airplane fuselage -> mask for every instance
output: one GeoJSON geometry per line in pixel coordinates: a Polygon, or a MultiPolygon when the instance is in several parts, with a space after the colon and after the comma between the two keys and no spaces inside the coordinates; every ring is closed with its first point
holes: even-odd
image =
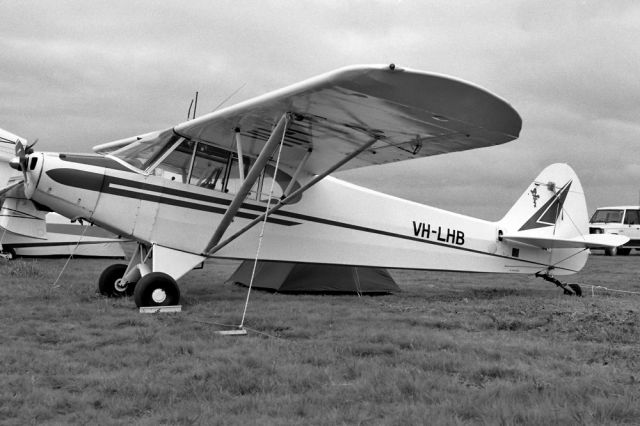
{"type": "MultiPolygon", "coordinates": [[[[526,245],[515,246],[499,240],[500,224],[457,214],[388,195],[329,177],[314,185],[297,201],[282,208],[269,216],[259,254],[260,259],[269,260],[433,270],[524,273],[533,273],[546,267],[570,253],[559,250],[550,251],[526,245]]],[[[153,244],[195,254],[203,254],[212,235],[233,198],[232,194],[184,183],[161,176],[141,174],[108,157],[94,155],[40,154],[32,174],[40,177],[27,185],[26,190],[32,194],[32,199],[70,218],[82,218],[118,234],[149,245],[153,244]]],[[[216,257],[246,259],[256,256],[261,227],[257,225],[215,253],[216,257]]],[[[225,235],[233,234],[265,210],[266,201],[245,200],[225,235]]],[[[585,256],[572,256],[557,266],[555,271],[557,275],[576,272],[584,265],[585,256]]]]}

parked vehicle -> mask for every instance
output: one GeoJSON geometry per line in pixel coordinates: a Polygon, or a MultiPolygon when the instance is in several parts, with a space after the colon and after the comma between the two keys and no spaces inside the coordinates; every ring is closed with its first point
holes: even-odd
{"type": "Polygon", "coordinates": [[[596,210],[590,220],[589,230],[591,234],[604,233],[619,234],[630,238],[629,242],[624,245],[617,248],[605,249],[605,254],[613,256],[617,254],[622,255],[628,255],[632,249],[640,249],[640,206],[615,206],[613,207],[601,207],[596,210]]]}

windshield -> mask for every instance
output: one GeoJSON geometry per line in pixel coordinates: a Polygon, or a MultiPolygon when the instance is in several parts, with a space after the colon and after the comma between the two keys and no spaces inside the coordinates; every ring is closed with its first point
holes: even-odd
{"type": "Polygon", "coordinates": [[[589,223],[594,223],[598,222],[605,223],[622,223],[623,211],[622,209],[603,209],[601,210],[596,210],[589,223]]]}
{"type": "Polygon", "coordinates": [[[111,153],[112,155],[141,170],[145,170],[150,166],[156,162],[161,155],[181,138],[174,133],[172,129],[170,129],[159,133],[155,133],[141,139],[111,153]]]}

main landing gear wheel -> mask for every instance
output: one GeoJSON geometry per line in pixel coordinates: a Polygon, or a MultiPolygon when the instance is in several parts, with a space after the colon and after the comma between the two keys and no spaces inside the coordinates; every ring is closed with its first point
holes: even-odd
{"type": "Polygon", "coordinates": [[[180,294],[179,288],[176,282],[172,277],[165,273],[159,272],[152,272],[143,276],[135,286],[134,295],[135,304],[139,307],[169,306],[179,304],[180,294]]]}
{"type": "Polygon", "coordinates": [[[99,277],[98,286],[100,294],[110,297],[116,297],[131,296],[134,291],[135,283],[122,284],[122,279],[127,269],[127,264],[115,264],[106,268],[99,277]]]}

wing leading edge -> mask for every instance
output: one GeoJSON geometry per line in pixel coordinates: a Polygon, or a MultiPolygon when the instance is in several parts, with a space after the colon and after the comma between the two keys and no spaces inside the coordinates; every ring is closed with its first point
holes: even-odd
{"type": "Polygon", "coordinates": [[[234,132],[239,129],[246,154],[257,156],[265,144],[274,125],[284,113],[291,113],[293,119],[286,132],[281,162],[295,169],[309,149],[314,151],[303,168],[311,174],[318,174],[340,161],[345,156],[375,139],[375,144],[339,170],[404,160],[501,144],[518,138],[522,123],[520,116],[507,102],[480,87],[450,77],[391,66],[372,66],[355,66],[337,70],[200,117],[176,126],[174,131],[185,137],[215,144],[224,148],[233,149],[235,145],[234,132]]]}

